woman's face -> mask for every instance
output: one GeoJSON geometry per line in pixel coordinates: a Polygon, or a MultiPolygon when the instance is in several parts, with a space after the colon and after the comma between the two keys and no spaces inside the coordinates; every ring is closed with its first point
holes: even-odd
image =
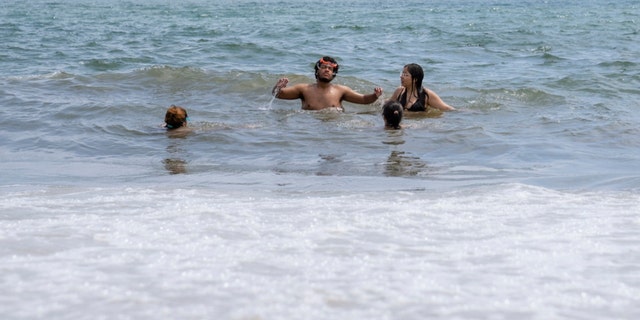
{"type": "Polygon", "coordinates": [[[407,88],[409,88],[412,86],[413,80],[413,79],[407,68],[405,67],[402,72],[400,77],[401,85],[407,88]]]}

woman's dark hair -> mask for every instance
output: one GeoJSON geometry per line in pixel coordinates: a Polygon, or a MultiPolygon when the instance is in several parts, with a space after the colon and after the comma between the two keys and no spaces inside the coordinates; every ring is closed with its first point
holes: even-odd
{"type": "Polygon", "coordinates": [[[422,89],[422,82],[424,78],[424,72],[421,66],[417,64],[413,63],[405,65],[405,67],[411,76],[414,82],[415,87],[417,92],[420,92],[422,89]]]}
{"type": "Polygon", "coordinates": [[[385,126],[395,129],[400,129],[400,123],[402,119],[403,113],[403,107],[399,102],[395,101],[387,101],[383,106],[382,114],[385,120],[385,126]]]}

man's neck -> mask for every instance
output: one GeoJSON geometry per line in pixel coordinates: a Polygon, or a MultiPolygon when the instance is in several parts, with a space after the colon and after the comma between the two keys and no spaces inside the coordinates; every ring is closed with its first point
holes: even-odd
{"type": "Polygon", "coordinates": [[[322,88],[327,88],[331,86],[331,82],[327,82],[318,80],[316,82],[317,87],[322,88]]]}

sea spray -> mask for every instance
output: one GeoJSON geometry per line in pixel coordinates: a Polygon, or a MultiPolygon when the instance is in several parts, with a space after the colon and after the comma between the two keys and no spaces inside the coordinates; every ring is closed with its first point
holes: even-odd
{"type": "Polygon", "coordinates": [[[259,109],[263,110],[267,110],[266,111],[274,109],[273,108],[273,103],[275,100],[280,91],[281,88],[276,86],[275,86],[272,91],[272,95],[270,100],[267,105],[265,105],[261,108],[259,109]]]}

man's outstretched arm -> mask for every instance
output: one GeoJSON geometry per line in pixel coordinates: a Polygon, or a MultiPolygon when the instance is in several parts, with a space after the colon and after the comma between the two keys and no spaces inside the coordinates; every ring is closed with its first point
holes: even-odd
{"type": "Polygon", "coordinates": [[[345,87],[345,92],[343,96],[345,101],[353,103],[362,104],[369,104],[374,102],[381,96],[383,92],[382,88],[378,87],[374,88],[374,93],[365,95],[358,93],[347,87],[345,87]]]}

